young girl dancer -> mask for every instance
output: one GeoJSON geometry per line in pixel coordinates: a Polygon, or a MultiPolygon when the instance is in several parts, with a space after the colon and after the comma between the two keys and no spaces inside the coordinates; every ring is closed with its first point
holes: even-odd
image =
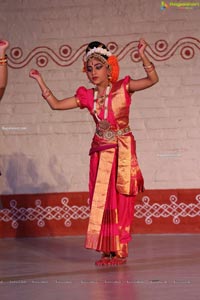
{"type": "Polygon", "coordinates": [[[85,247],[91,249],[101,252],[101,258],[94,263],[98,266],[124,264],[128,255],[128,244],[131,239],[130,229],[134,211],[134,204],[136,195],[144,189],[143,184],[143,177],[139,167],[136,155],[136,147],[134,138],[129,125],[129,113],[131,102],[131,97],[134,92],[148,88],[158,82],[158,77],[153,64],[149,60],[145,52],[147,44],[144,39],[140,39],[138,46],[138,51],[146,73],[146,77],[134,81],[129,75],[118,81],[119,69],[117,58],[100,42],[93,42],[88,45],[86,49],[84,68],[88,78],[95,87],[88,89],[82,86],[78,88],[74,96],[66,98],[62,100],[58,100],[48,88],[45,83],[40,73],[36,70],[30,70],[30,76],[36,80],[40,87],[44,98],[52,109],[63,110],[71,109],[79,107],[82,109],[87,108],[91,114],[96,125],[96,130],[92,142],[90,152],[90,166],[89,183],[90,205],[91,210],[85,244],[85,247]]]}

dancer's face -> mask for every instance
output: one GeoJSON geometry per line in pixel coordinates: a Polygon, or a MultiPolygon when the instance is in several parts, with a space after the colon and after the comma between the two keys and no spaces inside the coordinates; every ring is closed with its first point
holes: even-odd
{"type": "Polygon", "coordinates": [[[109,72],[108,69],[108,65],[95,58],[91,58],[87,63],[86,73],[91,83],[92,83],[95,85],[107,85],[108,83],[108,76],[109,72]]]}

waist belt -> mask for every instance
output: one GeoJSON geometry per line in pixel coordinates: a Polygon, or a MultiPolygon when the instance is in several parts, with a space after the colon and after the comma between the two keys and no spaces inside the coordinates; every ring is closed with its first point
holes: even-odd
{"type": "Polygon", "coordinates": [[[129,126],[128,127],[117,130],[102,130],[98,128],[96,128],[96,133],[98,136],[107,140],[110,140],[114,138],[115,137],[124,135],[131,132],[131,130],[129,126]]]}

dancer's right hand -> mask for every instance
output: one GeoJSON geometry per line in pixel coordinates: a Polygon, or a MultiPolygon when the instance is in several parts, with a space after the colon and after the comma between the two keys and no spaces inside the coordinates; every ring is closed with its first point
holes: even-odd
{"type": "Polygon", "coordinates": [[[41,77],[41,74],[39,73],[40,72],[34,69],[30,69],[32,70],[29,72],[29,77],[30,77],[37,80],[38,79],[41,77]]]}

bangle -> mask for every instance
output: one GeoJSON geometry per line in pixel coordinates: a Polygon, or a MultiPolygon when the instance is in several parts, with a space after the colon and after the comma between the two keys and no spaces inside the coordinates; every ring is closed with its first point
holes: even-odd
{"type": "Polygon", "coordinates": [[[151,65],[145,66],[143,65],[146,72],[146,73],[150,73],[154,71],[155,69],[155,67],[153,63],[149,64],[151,65]]]}
{"type": "Polygon", "coordinates": [[[151,61],[150,64],[146,66],[143,64],[144,69],[149,69],[153,67],[154,68],[156,67],[154,65],[151,61]]]}
{"type": "Polygon", "coordinates": [[[146,73],[149,74],[155,71],[155,67],[154,69],[149,70],[147,71],[146,69],[146,73]]]}
{"type": "Polygon", "coordinates": [[[7,55],[3,56],[5,57],[0,57],[0,65],[6,65],[7,63],[7,55]]]}
{"type": "Polygon", "coordinates": [[[47,88],[46,90],[42,92],[42,96],[46,101],[48,97],[52,96],[52,94],[51,90],[47,88]]]}

